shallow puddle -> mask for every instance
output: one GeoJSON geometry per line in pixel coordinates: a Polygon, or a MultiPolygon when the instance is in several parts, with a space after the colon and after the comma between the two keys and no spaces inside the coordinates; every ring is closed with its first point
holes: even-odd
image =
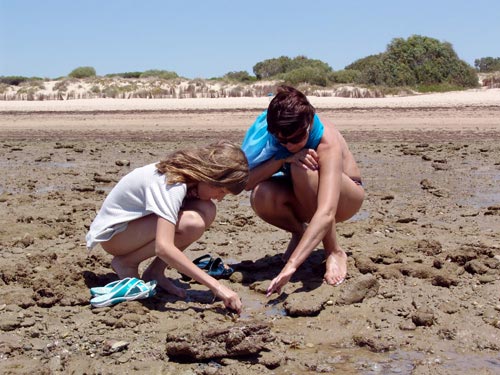
{"type": "Polygon", "coordinates": [[[413,351],[396,351],[388,353],[373,353],[362,348],[354,349],[341,349],[328,351],[319,345],[313,348],[296,349],[303,351],[311,351],[311,358],[315,358],[308,366],[311,371],[304,371],[303,374],[324,373],[340,373],[346,375],[360,374],[365,375],[391,375],[395,374],[410,375],[414,373],[417,368],[428,369],[437,373],[458,374],[500,373],[500,354],[462,354],[449,352],[437,354],[430,354],[413,351]]]}
{"type": "Polygon", "coordinates": [[[282,306],[282,304],[272,304],[266,301],[262,301],[258,299],[250,297],[242,297],[242,302],[245,308],[240,317],[241,320],[245,320],[254,319],[260,316],[270,317],[279,316],[286,316],[285,310],[282,306]]]}
{"type": "Polygon", "coordinates": [[[479,209],[480,208],[487,208],[487,207],[500,204],[500,190],[498,187],[500,184],[500,170],[492,170],[488,168],[480,168],[473,174],[480,180],[485,182],[483,183],[479,183],[477,188],[472,192],[473,196],[462,200],[459,202],[464,205],[469,205],[479,209]]]}

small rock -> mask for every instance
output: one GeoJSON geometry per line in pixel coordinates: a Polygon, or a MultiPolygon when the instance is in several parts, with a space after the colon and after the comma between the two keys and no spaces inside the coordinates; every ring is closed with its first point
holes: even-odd
{"type": "Polygon", "coordinates": [[[417,326],[431,326],[434,324],[435,318],[434,314],[431,310],[425,309],[419,309],[413,314],[412,319],[413,323],[417,326]]]}
{"type": "Polygon", "coordinates": [[[466,263],[464,267],[466,271],[472,274],[484,274],[488,272],[489,268],[482,263],[481,261],[475,259],[466,263]]]}
{"type": "Polygon", "coordinates": [[[20,242],[22,243],[24,247],[27,247],[33,244],[35,241],[34,237],[30,234],[28,233],[24,235],[20,242]]]}
{"type": "Polygon", "coordinates": [[[271,369],[275,369],[281,365],[282,359],[282,355],[276,355],[276,353],[270,352],[262,352],[260,357],[258,361],[267,368],[273,370],[271,369]]]}
{"type": "Polygon", "coordinates": [[[117,166],[130,166],[130,161],[125,159],[122,160],[116,160],[115,163],[117,166]]]}
{"type": "Polygon", "coordinates": [[[403,321],[399,326],[400,329],[404,331],[412,331],[416,329],[416,324],[412,321],[403,321]]]}
{"type": "Polygon", "coordinates": [[[13,331],[20,327],[21,323],[14,318],[4,317],[0,322],[0,330],[5,332],[12,331],[13,331]]]}
{"type": "Polygon", "coordinates": [[[232,273],[229,279],[231,282],[239,284],[243,282],[244,281],[244,277],[243,273],[237,271],[232,273]]]}
{"type": "Polygon", "coordinates": [[[113,181],[111,178],[104,176],[98,173],[95,173],[93,178],[95,182],[102,183],[109,183],[113,181]]]}
{"type": "Polygon", "coordinates": [[[104,342],[103,349],[103,355],[107,355],[127,349],[130,343],[126,341],[109,339],[104,342]]]}
{"type": "Polygon", "coordinates": [[[377,295],[380,285],[376,278],[370,274],[366,274],[354,280],[349,280],[349,282],[342,290],[341,295],[336,302],[337,305],[348,305],[360,302],[367,298],[373,297],[377,295]]]}
{"type": "Polygon", "coordinates": [[[95,190],[95,186],[93,185],[77,185],[72,188],[73,191],[84,192],[96,191],[95,190]]]}

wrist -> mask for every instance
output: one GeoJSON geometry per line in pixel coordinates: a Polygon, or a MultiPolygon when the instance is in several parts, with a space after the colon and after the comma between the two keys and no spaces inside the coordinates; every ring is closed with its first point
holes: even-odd
{"type": "Polygon", "coordinates": [[[294,260],[290,259],[289,259],[285,265],[284,269],[283,269],[284,271],[293,273],[297,270],[298,266],[294,260]]]}

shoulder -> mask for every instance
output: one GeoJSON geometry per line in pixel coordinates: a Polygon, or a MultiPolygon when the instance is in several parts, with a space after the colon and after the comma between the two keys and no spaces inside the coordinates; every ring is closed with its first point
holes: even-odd
{"type": "Polygon", "coordinates": [[[323,119],[321,120],[324,126],[323,134],[321,139],[320,144],[334,144],[339,141],[340,134],[333,122],[327,119],[323,119]]]}

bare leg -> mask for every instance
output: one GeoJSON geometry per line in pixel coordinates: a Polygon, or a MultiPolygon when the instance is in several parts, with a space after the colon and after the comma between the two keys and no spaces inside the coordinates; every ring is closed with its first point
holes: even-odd
{"type": "Polygon", "coordinates": [[[323,240],[326,259],[326,271],[324,277],[326,283],[336,286],[341,284],[344,280],[347,274],[347,254],[339,245],[336,238],[336,223],[348,220],[358,212],[363,202],[365,193],[363,188],[355,183],[347,176],[343,174],[341,191],[337,208],[335,222],[332,227],[323,240]]]}
{"type": "MultiPolygon", "coordinates": [[[[347,273],[347,255],[337,242],[336,235],[336,223],[344,221],[352,217],[360,208],[364,198],[364,192],[363,188],[352,181],[346,174],[342,175],[341,189],[334,223],[323,239],[323,243],[325,251],[326,265],[326,269],[324,277],[325,282],[331,285],[338,285],[344,281],[347,273]]],[[[294,191],[297,200],[300,204],[305,215],[305,220],[310,220],[317,208],[318,173],[308,171],[298,168],[292,168],[292,172],[294,191]]]]}
{"type": "Polygon", "coordinates": [[[292,233],[292,237],[285,252],[282,257],[285,262],[293,252],[300,241],[305,230],[305,224],[296,215],[292,207],[296,204],[292,189],[289,183],[285,180],[275,179],[271,179],[261,183],[252,191],[251,200],[252,207],[259,217],[270,224],[292,233]]]}
{"type": "Polygon", "coordinates": [[[143,273],[143,279],[147,281],[156,280],[158,286],[159,286],[168,293],[175,295],[181,298],[186,298],[186,291],[182,288],[176,286],[170,278],[166,277],[164,273],[167,266],[160,258],[156,257],[153,261],[143,273]]]}
{"type": "MultiPolygon", "coordinates": [[[[181,211],[176,229],[175,240],[175,245],[182,251],[202,236],[207,227],[211,224],[215,217],[215,213],[199,211],[195,211],[194,207],[190,207],[190,211],[181,211]]],[[[165,277],[164,272],[167,266],[161,259],[156,258],[143,273],[144,280],[157,280],[159,286],[160,286],[169,293],[176,295],[182,298],[186,297],[186,291],[182,288],[177,287],[170,278],[165,277]]]]}
{"type": "MultiPolygon", "coordinates": [[[[156,255],[155,246],[157,216],[153,214],[130,222],[126,230],[116,235],[108,241],[101,244],[104,250],[115,256],[110,264],[120,278],[129,277],[139,277],[138,272],[139,263],[156,255]]],[[[209,201],[192,200],[185,203],[179,215],[174,242],[179,249],[183,250],[199,238],[215,218],[215,205],[209,201]]],[[[185,296],[185,290],[174,285],[171,280],[164,275],[166,264],[157,257],[144,272],[143,279],[147,281],[154,279],[158,281],[158,285],[170,293],[183,297],[185,296]]]]}

